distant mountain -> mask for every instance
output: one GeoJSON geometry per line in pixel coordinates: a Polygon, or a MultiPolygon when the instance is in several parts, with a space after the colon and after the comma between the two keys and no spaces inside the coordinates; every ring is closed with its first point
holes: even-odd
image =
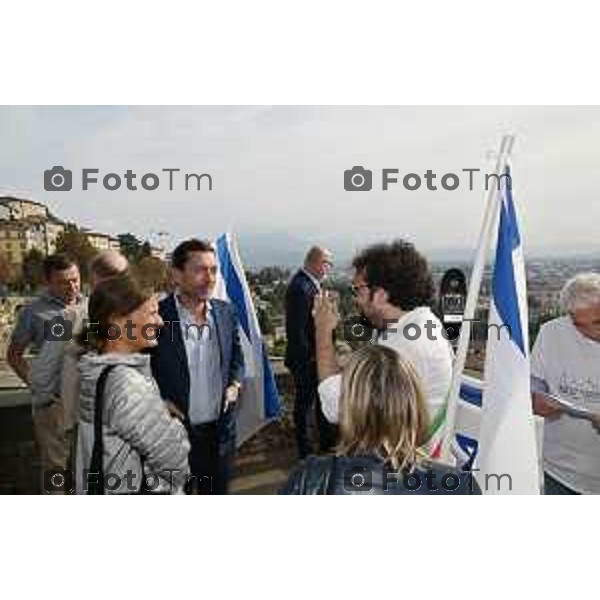
{"type": "Polygon", "coordinates": [[[257,269],[268,266],[279,266],[287,268],[298,267],[303,261],[305,253],[310,245],[309,241],[298,238],[283,232],[269,232],[260,234],[238,234],[238,245],[241,258],[245,267],[249,269],[257,269]]]}
{"type": "MultiPolygon", "coordinates": [[[[341,269],[349,266],[353,257],[360,245],[350,236],[345,239],[338,235],[311,238],[282,231],[271,231],[260,233],[239,233],[239,250],[245,266],[254,269],[270,266],[279,266],[287,268],[294,268],[300,265],[308,248],[315,243],[323,243],[333,252],[336,266],[341,269]]],[[[564,247],[534,247],[526,247],[526,260],[543,259],[565,259],[569,260],[582,259],[600,259],[600,246],[584,246],[576,248],[564,247]]],[[[475,248],[431,248],[423,247],[422,250],[432,264],[444,266],[469,266],[475,258],[475,248]]],[[[366,246],[376,240],[370,239],[363,241],[362,246],[366,246]]],[[[490,259],[494,253],[492,248],[490,259]]]]}

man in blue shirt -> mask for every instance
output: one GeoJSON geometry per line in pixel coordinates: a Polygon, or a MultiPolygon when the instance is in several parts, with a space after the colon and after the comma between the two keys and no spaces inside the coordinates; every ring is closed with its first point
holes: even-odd
{"type": "Polygon", "coordinates": [[[186,426],[191,443],[190,462],[192,481],[187,491],[193,491],[195,481],[200,493],[227,494],[236,443],[236,406],[243,378],[244,364],[235,309],[231,304],[211,297],[216,283],[217,266],[214,248],[209,242],[193,239],[180,243],[172,254],[172,274],[177,290],[159,303],[159,311],[165,325],[158,338],[158,344],[152,356],[152,368],[162,396],[173,416],[181,419],[186,426]]]}

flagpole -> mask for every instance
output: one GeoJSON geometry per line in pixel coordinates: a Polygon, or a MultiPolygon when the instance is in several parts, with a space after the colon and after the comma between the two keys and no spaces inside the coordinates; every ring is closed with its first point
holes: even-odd
{"type": "MultiPolygon", "coordinates": [[[[498,191],[495,186],[488,186],[485,212],[479,238],[478,246],[471,275],[463,320],[456,355],[453,366],[453,371],[446,412],[445,429],[441,449],[441,457],[444,461],[453,462],[451,451],[451,443],[454,432],[462,374],[465,366],[471,333],[471,327],[477,306],[486,262],[497,225],[499,213],[499,204],[496,198],[498,191]]],[[[514,135],[503,135],[496,163],[495,172],[498,177],[502,175],[504,167],[512,151],[514,135]]]]}

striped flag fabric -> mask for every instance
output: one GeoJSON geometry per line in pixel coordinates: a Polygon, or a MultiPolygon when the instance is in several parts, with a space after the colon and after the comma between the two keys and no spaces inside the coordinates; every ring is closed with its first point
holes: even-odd
{"type": "MultiPolygon", "coordinates": [[[[456,421],[450,445],[453,456],[459,467],[465,470],[472,470],[478,449],[479,426],[481,417],[482,395],[483,382],[481,380],[463,373],[461,376],[456,421]]],[[[445,403],[434,416],[429,428],[428,435],[427,449],[432,459],[441,459],[441,449],[445,432],[448,398],[445,403]]]]}
{"type": "Polygon", "coordinates": [[[459,466],[465,470],[472,470],[476,459],[479,447],[479,432],[481,416],[483,381],[474,377],[464,374],[461,378],[461,382],[457,416],[452,449],[459,466]]]}
{"type": "Polygon", "coordinates": [[[499,195],[499,222],[489,315],[482,403],[477,455],[475,461],[476,476],[485,494],[539,494],[539,468],[534,417],[531,405],[527,296],[524,258],[516,211],[512,196],[509,167],[503,172],[509,177],[502,177],[499,195]]]}
{"type": "Polygon", "coordinates": [[[251,294],[245,275],[234,235],[227,233],[220,236],[216,242],[216,252],[219,270],[214,296],[231,303],[236,307],[240,325],[240,337],[245,360],[245,374],[241,396],[239,400],[239,408],[237,424],[238,444],[242,443],[251,436],[270,420],[276,418],[280,411],[280,402],[275,380],[263,340],[251,294]]]}

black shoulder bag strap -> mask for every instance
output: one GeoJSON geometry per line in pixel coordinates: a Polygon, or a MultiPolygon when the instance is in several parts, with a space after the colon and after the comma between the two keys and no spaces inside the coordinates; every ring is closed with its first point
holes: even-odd
{"type": "Polygon", "coordinates": [[[110,373],[117,365],[109,365],[102,370],[97,381],[96,387],[94,411],[94,439],[92,455],[90,464],[86,491],[88,495],[101,495],[105,494],[104,481],[103,456],[104,452],[103,435],[102,428],[104,401],[104,394],[107,378],[110,373]],[[90,475],[95,479],[90,482],[90,475]]]}

